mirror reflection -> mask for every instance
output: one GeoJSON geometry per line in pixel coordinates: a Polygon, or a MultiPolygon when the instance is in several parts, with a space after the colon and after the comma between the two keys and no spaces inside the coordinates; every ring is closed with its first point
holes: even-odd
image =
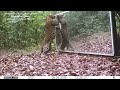
{"type": "Polygon", "coordinates": [[[61,27],[57,28],[56,29],[56,39],[57,49],[58,51],[69,52],[82,53],[80,52],[91,53],[108,54],[112,54],[113,52],[112,36],[110,16],[111,11],[70,11],[63,15],[64,14],[59,14],[58,13],[57,18],[60,24],[58,25],[61,27]]]}

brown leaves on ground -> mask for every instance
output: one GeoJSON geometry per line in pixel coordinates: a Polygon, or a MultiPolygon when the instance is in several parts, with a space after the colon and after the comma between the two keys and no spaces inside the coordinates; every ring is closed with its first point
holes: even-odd
{"type": "Polygon", "coordinates": [[[119,64],[115,62],[111,62],[112,58],[113,57],[107,57],[99,56],[75,54],[61,53],[63,54],[54,53],[52,52],[47,55],[41,56],[42,55],[38,52],[36,52],[29,54],[25,55],[15,54],[8,56],[10,55],[3,56],[5,57],[0,57],[0,75],[9,76],[45,76],[77,76],[81,75],[88,76],[101,76],[106,75],[104,76],[120,75],[120,68],[119,64]]]}
{"type": "MultiPolygon", "coordinates": [[[[120,75],[120,67],[119,63],[115,62],[112,62],[113,57],[98,56],[77,54],[63,53],[59,54],[54,52],[51,52],[46,55],[41,55],[38,50],[38,52],[35,52],[25,55],[20,54],[16,53],[13,54],[9,53],[8,54],[0,53],[0,75],[9,76],[9,75],[16,76],[84,76],[82,75],[87,76],[109,76],[120,75]]],[[[102,32],[98,34],[100,35],[93,35],[93,37],[87,37],[89,38],[85,40],[81,40],[81,38],[78,43],[76,41],[75,43],[73,42],[76,49],[81,49],[79,50],[85,52],[85,51],[89,52],[108,53],[108,54],[112,52],[111,39],[109,33],[102,33],[102,32]]]]}
{"type": "Polygon", "coordinates": [[[107,54],[111,54],[112,52],[112,40],[111,36],[109,32],[98,32],[100,33],[96,33],[91,36],[86,37],[84,38],[80,38],[79,35],[74,38],[75,40],[76,41],[71,41],[71,43],[74,47],[74,51],[83,52],[99,53],[107,54]]]}

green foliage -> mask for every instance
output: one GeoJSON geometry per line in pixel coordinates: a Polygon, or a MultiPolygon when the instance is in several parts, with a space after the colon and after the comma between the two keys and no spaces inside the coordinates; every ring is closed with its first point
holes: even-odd
{"type": "Polygon", "coordinates": [[[119,17],[115,17],[116,21],[116,27],[118,36],[120,37],[120,17],[118,16],[119,17]]]}
{"type": "Polygon", "coordinates": [[[65,18],[66,18],[68,23],[70,34],[70,36],[74,36],[79,35],[84,36],[88,35],[92,35],[92,34],[97,32],[100,31],[106,31],[110,30],[109,15],[109,13],[105,11],[73,11],[69,12],[68,14],[66,14],[65,18]]]}
{"type": "Polygon", "coordinates": [[[35,46],[39,44],[41,44],[42,39],[43,41],[44,35],[44,25],[45,19],[48,14],[53,13],[49,11],[0,11],[0,48],[6,48],[10,49],[11,48],[18,49],[22,49],[28,47],[35,46]],[[13,18],[15,17],[12,16],[16,16],[15,15],[20,17],[13,18]],[[12,20],[13,22],[10,21],[12,20]]]}
{"type": "MultiPolygon", "coordinates": [[[[45,19],[48,14],[54,14],[62,12],[63,11],[0,11],[0,49],[5,49],[3,48],[12,49],[21,49],[28,48],[28,51],[31,47],[35,47],[41,45],[41,43],[45,35],[44,33],[44,29],[45,19]],[[15,18],[13,16],[20,16],[15,18]]],[[[110,28],[108,24],[109,24],[109,16],[107,12],[101,11],[72,11],[68,13],[67,13],[65,17],[67,19],[69,28],[68,28],[70,32],[70,36],[75,36],[80,35],[82,36],[91,35],[96,32],[101,31],[108,31],[108,28],[110,28]]],[[[53,49],[55,49],[55,39],[54,42],[52,45],[53,49]]]]}

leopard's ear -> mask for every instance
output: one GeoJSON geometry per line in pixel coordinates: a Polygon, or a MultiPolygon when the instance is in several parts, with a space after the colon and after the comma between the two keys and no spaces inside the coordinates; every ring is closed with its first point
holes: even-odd
{"type": "Polygon", "coordinates": [[[50,14],[48,15],[51,19],[55,19],[55,16],[50,14]]]}
{"type": "Polygon", "coordinates": [[[61,18],[65,17],[64,16],[64,14],[61,14],[61,18]]]}
{"type": "Polygon", "coordinates": [[[61,14],[57,15],[57,17],[58,19],[62,19],[64,16],[64,14],[61,14]]]}
{"type": "Polygon", "coordinates": [[[66,15],[63,15],[63,19],[65,16],[66,15]]]}

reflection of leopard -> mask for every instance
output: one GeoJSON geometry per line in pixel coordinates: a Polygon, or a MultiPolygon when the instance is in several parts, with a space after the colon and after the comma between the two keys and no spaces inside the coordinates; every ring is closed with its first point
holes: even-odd
{"type": "Polygon", "coordinates": [[[46,18],[45,27],[45,37],[41,47],[41,53],[47,54],[51,49],[52,48],[51,45],[52,42],[55,37],[55,31],[56,33],[55,29],[56,31],[56,26],[59,24],[57,19],[54,17],[56,16],[50,15],[46,18]]]}
{"type": "Polygon", "coordinates": [[[61,50],[63,50],[67,47],[68,50],[71,50],[69,49],[73,50],[73,48],[71,44],[70,45],[69,37],[67,36],[69,36],[68,32],[68,28],[67,23],[63,16],[65,15],[57,15],[57,18],[59,22],[61,25],[61,29],[60,30],[56,32],[56,38],[57,40],[55,40],[59,42],[57,42],[57,46],[61,48],[61,50]],[[61,34],[61,35],[60,36],[60,34],[61,34]],[[58,38],[59,39],[57,39],[57,38],[58,38]],[[61,39],[61,40],[60,41],[60,39],[61,39]]]}

